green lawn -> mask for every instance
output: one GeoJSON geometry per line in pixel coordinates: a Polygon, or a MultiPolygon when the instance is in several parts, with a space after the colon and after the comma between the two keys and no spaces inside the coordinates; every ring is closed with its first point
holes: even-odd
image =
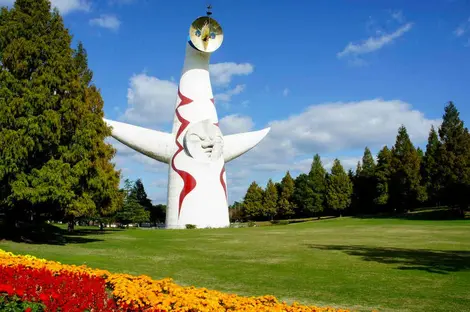
{"type": "Polygon", "coordinates": [[[70,264],[83,264],[116,272],[150,275],[154,278],[172,277],[179,284],[197,286],[245,295],[260,295],[271,294],[283,300],[325,306],[349,308],[361,311],[379,310],[386,311],[470,311],[470,220],[431,221],[388,219],[363,219],[341,218],[294,224],[252,228],[196,230],[108,230],[102,235],[95,229],[81,231],[79,235],[65,237],[67,244],[31,244],[0,241],[0,248],[15,253],[33,255],[70,264]]]}

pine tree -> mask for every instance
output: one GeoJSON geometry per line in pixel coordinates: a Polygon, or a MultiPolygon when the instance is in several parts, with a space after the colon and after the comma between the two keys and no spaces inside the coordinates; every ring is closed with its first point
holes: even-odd
{"type": "Polygon", "coordinates": [[[356,183],[355,193],[357,193],[359,209],[363,212],[371,213],[374,212],[374,200],[376,188],[377,183],[375,177],[376,164],[369,148],[365,147],[364,153],[362,159],[362,165],[358,171],[357,177],[355,181],[356,183]]]}
{"type": "Polygon", "coordinates": [[[362,169],[360,173],[360,175],[370,177],[374,175],[376,166],[374,158],[369,148],[365,146],[365,148],[362,159],[362,169]]]}
{"type": "Polygon", "coordinates": [[[315,210],[315,206],[313,205],[314,201],[314,193],[309,176],[303,172],[295,179],[294,184],[294,193],[292,199],[294,203],[297,208],[297,217],[307,217],[313,216],[319,212],[315,210]]]}
{"type": "Polygon", "coordinates": [[[38,218],[42,215],[57,218],[66,217],[69,221],[69,229],[73,231],[74,217],[113,213],[122,202],[122,197],[119,191],[119,173],[110,162],[115,152],[103,139],[111,134],[102,119],[102,100],[96,87],[90,84],[91,76],[87,74],[86,53],[71,49],[71,38],[57,10],[52,10],[48,0],[17,0],[12,10],[2,9],[0,19],[0,207],[13,220],[38,218]]]}
{"type": "Polygon", "coordinates": [[[125,180],[125,185],[123,190],[125,195],[124,203],[121,209],[118,210],[116,214],[116,220],[122,224],[127,226],[131,223],[139,223],[147,221],[150,219],[150,212],[145,210],[144,206],[141,205],[137,196],[136,188],[134,183],[128,179],[125,180]]]}
{"type": "Polygon", "coordinates": [[[266,187],[263,198],[263,216],[268,216],[272,221],[277,213],[278,203],[278,194],[277,189],[275,185],[271,179],[269,179],[269,180],[266,187]]]}
{"type": "Polygon", "coordinates": [[[419,202],[424,200],[422,190],[420,170],[420,159],[416,149],[412,143],[409,137],[405,126],[401,126],[398,131],[395,144],[391,152],[391,165],[392,169],[390,185],[389,186],[391,203],[397,211],[406,211],[411,209],[419,202]]]}
{"type": "Polygon", "coordinates": [[[389,187],[391,176],[392,167],[391,169],[392,156],[391,152],[386,145],[379,152],[377,158],[378,158],[375,173],[375,177],[377,182],[375,194],[374,202],[378,207],[379,212],[388,210],[389,206],[389,187]]]}
{"type": "Polygon", "coordinates": [[[149,219],[144,221],[149,221],[154,207],[151,201],[148,197],[141,179],[137,179],[134,183],[134,184],[131,190],[132,195],[133,195],[139,204],[139,205],[143,207],[145,211],[149,213],[149,219]]]}
{"type": "Polygon", "coordinates": [[[294,187],[294,181],[291,176],[288,170],[286,174],[281,181],[280,188],[280,192],[278,201],[279,213],[280,218],[290,218],[295,212],[295,207],[293,197],[295,185],[294,187]]]}
{"type": "Polygon", "coordinates": [[[134,184],[133,188],[131,190],[132,193],[134,193],[136,198],[140,205],[142,205],[146,210],[150,210],[152,206],[152,202],[151,201],[148,197],[141,179],[137,179],[134,184]]]}
{"type": "Polygon", "coordinates": [[[438,155],[438,174],[444,188],[442,194],[443,198],[447,204],[458,207],[462,215],[469,205],[470,199],[470,135],[468,130],[459,116],[459,112],[453,102],[450,102],[446,105],[442,123],[439,129],[439,135],[441,143],[438,155]]]}
{"type": "Polygon", "coordinates": [[[351,197],[353,190],[353,185],[343,167],[338,159],[335,159],[331,170],[331,174],[328,176],[326,196],[326,202],[329,209],[337,210],[340,211],[341,216],[341,211],[345,210],[351,203],[351,197]]]}
{"type": "Polygon", "coordinates": [[[432,204],[438,204],[439,198],[439,193],[441,189],[441,182],[439,178],[439,166],[438,162],[439,158],[440,144],[439,138],[434,126],[432,126],[428,137],[428,141],[425,153],[423,157],[421,169],[424,184],[427,190],[428,196],[432,204]]]}
{"type": "Polygon", "coordinates": [[[253,181],[248,188],[248,189],[243,201],[243,213],[248,219],[252,219],[257,217],[262,216],[263,210],[263,200],[264,192],[262,188],[254,181],[253,181]]]}
{"type": "Polygon", "coordinates": [[[317,213],[322,212],[325,206],[326,184],[327,184],[326,179],[327,173],[323,166],[321,159],[319,154],[315,154],[313,160],[309,174],[309,178],[311,187],[313,191],[313,195],[312,197],[313,201],[312,206],[313,204],[313,211],[317,213]]]}

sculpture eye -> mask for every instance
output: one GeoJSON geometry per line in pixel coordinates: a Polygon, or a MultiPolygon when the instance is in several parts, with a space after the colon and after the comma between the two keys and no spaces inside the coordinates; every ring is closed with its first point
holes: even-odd
{"type": "Polygon", "coordinates": [[[215,39],[216,35],[213,31],[212,33],[211,31],[210,36],[211,39],[215,39]]]}
{"type": "Polygon", "coordinates": [[[200,30],[196,30],[195,35],[196,33],[196,36],[200,37],[201,35],[201,31],[200,30]]]}

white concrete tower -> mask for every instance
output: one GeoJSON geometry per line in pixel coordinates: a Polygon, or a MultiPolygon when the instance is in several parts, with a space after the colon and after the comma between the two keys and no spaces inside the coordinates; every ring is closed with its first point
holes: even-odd
{"type": "Polygon", "coordinates": [[[122,143],[158,161],[169,164],[168,198],[166,218],[166,229],[185,228],[186,224],[192,224],[200,228],[213,227],[226,227],[230,225],[229,218],[225,164],[246,152],[255,146],[266,136],[270,129],[223,136],[218,125],[218,118],[209,75],[209,61],[211,53],[221,46],[223,39],[223,33],[219,24],[211,16],[209,11],[207,16],[198,18],[191,24],[182,74],[180,80],[176,102],[172,133],[166,133],[105,119],[108,125],[112,127],[112,136],[122,143]]]}

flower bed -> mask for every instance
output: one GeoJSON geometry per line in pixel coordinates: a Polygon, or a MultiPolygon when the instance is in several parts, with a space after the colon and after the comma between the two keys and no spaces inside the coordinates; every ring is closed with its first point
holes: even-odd
{"type": "Polygon", "coordinates": [[[30,256],[15,255],[0,249],[0,297],[15,295],[23,301],[42,303],[49,311],[71,311],[185,311],[189,312],[204,311],[258,311],[315,312],[347,312],[347,310],[330,308],[324,308],[294,304],[289,305],[271,296],[253,297],[244,297],[201,288],[179,286],[170,279],[154,280],[147,276],[134,276],[126,274],[113,274],[108,271],[94,269],[84,266],[67,265],[30,256]]]}

